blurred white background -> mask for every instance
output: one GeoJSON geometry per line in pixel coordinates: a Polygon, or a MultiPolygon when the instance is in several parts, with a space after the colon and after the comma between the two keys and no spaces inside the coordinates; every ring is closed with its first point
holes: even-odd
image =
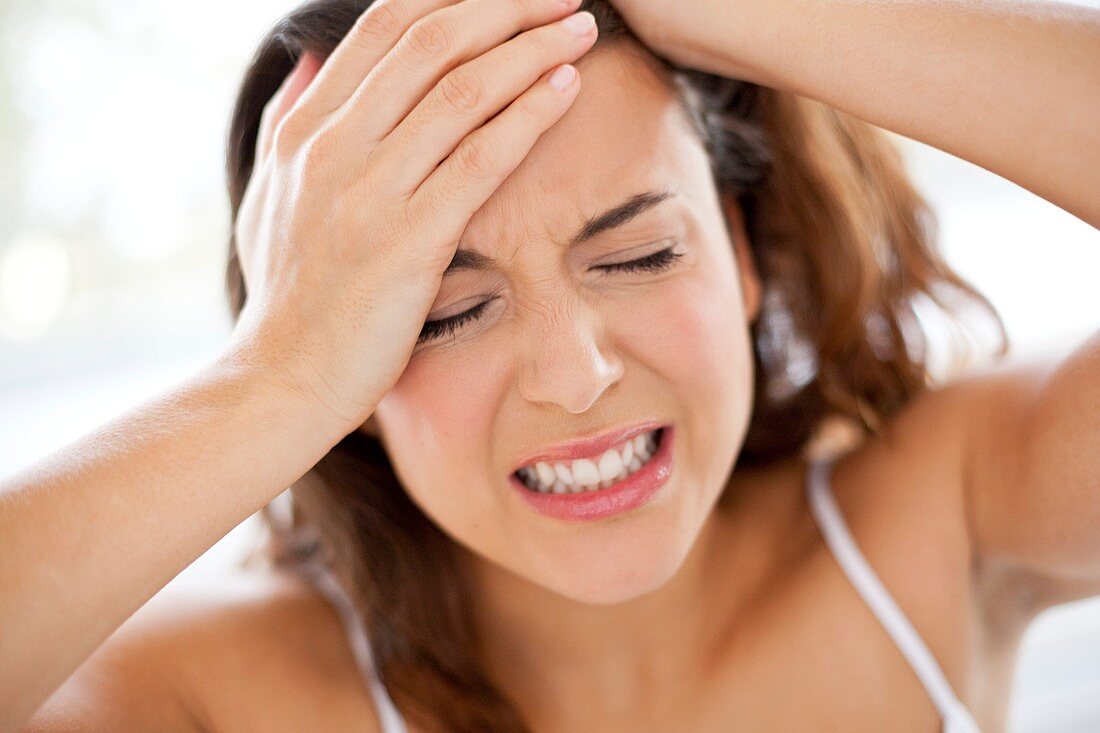
{"type": "MultiPolygon", "coordinates": [[[[271,23],[295,3],[270,0],[201,1],[167,4],[150,0],[0,0],[0,476],[9,475],[192,373],[218,353],[231,330],[221,283],[230,215],[223,180],[225,134],[236,86],[253,49],[271,23]]],[[[1004,179],[927,146],[898,138],[918,187],[937,209],[947,259],[999,307],[1015,346],[1012,359],[1066,351],[1100,327],[1100,232],[1004,179]]],[[[1028,631],[1018,668],[1008,730],[1018,732],[1100,731],[1100,602],[1099,598],[1049,610],[1028,631]]],[[[173,582],[204,582],[228,571],[258,530],[254,517],[235,529],[173,582]]]]}

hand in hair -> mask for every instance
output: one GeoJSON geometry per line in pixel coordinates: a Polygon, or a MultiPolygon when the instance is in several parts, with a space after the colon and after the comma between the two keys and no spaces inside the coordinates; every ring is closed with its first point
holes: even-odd
{"type": "Polygon", "coordinates": [[[325,404],[349,432],[362,424],[404,371],[467,222],[527,154],[538,137],[568,110],[579,87],[573,67],[565,70],[561,90],[551,85],[554,70],[587,52],[598,35],[588,13],[567,18],[581,25],[575,33],[562,19],[578,4],[503,3],[498,0],[387,0],[372,4],[323,65],[306,53],[265,108],[257,144],[257,159],[233,230],[248,296],[230,348],[293,389],[325,404]]]}

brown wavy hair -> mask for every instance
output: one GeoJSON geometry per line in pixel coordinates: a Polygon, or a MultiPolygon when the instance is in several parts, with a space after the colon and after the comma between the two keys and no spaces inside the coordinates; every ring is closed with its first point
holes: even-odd
{"type": "MultiPolygon", "coordinates": [[[[886,419],[936,382],[929,346],[930,325],[917,314],[923,309],[939,315],[951,334],[952,374],[970,364],[978,341],[959,337],[978,333],[964,311],[987,318],[995,327],[998,356],[1007,353],[1008,335],[993,305],[946,264],[938,248],[934,214],[907,178],[898,150],[884,131],[809,98],[680,66],[657,56],[646,55],[670,84],[706,146],[717,191],[738,201],[764,291],[761,313],[751,326],[757,377],[751,423],[736,466],[759,465],[801,453],[831,419],[846,421],[865,434],[879,433],[886,419]]],[[[261,516],[269,532],[257,558],[283,568],[312,558],[328,564],[355,599],[367,629],[379,677],[404,715],[427,731],[529,731],[516,706],[484,673],[469,603],[472,587],[460,561],[465,549],[446,535],[407,497],[379,441],[357,431],[342,440],[288,492],[286,505],[265,507],[261,516]]],[[[303,51],[326,59],[370,1],[312,0],[280,19],[262,40],[241,81],[227,140],[227,179],[234,223],[252,170],[261,111],[303,51]]],[[[599,28],[598,45],[636,38],[606,0],[585,0],[580,8],[594,12],[599,28]]],[[[225,279],[233,319],[237,318],[247,298],[232,234],[225,279]]]]}

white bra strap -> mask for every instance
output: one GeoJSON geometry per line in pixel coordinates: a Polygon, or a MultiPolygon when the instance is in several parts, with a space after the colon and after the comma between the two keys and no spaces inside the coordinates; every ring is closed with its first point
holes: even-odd
{"type": "Polygon", "coordinates": [[[808,471],[808,496],[811,508],[821,528],[823,535],[842,569],[897,645],[924,685],[951,733],[969,733],[979,730],[969,713],[956,697],[930,650],[868,563],[856,545],[840,512],[830,488],[828,480],[835,458],[819,458],[810,461],[808,471]]]}
{"type": "Polygon", "coordinates": [[[342,621],[356,665],[374,700],[383,733],[407,733],[405,722],[376,673],[376,668],[366,629],[353,601],[333,574],[320,562],[306,561],[297,566],[301,573],[336,609],[342,621]]]}

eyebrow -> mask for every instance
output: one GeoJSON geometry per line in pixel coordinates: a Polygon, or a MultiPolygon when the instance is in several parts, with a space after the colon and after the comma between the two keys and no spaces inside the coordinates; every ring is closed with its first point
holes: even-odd
{"type": "MultiPolygon", "coordinates": [[[[599,214],[589,218],[576,234],[570,239],[569,247],[574,246],[624,224],[665,200],[677,194],[667,189],[656,191],[650,191],[632,196],[625,201],[599,214]]],[[[464,249],[458,249],[443,275],[463,270],[484,270],[492,268],[495,264],[495,259],[476,251],[464,249]]]]}

